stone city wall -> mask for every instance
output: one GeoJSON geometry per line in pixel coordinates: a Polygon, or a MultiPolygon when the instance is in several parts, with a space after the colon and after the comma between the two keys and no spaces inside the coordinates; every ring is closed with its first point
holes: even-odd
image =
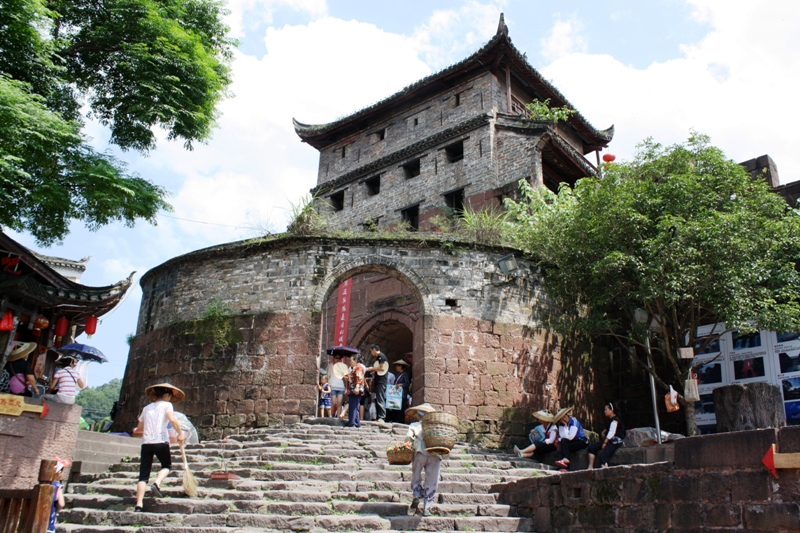
{"type": "MultiPolygon", "coordinates": [[[[51,460],[55,457],[71,459],[76,445],[81,412],[80,406],[48,402],[49,411],[44,418],[40,418],[40,413],[24,412],[19,416],[0,415],[0,487],[7,489],[30,489],[38,483],[38,475],[41,460],[51,460]]],[[[42,399],[23,398],[26,404],[41,405],[42,399]]]]}
{"type": "Polygon", "coordinates": [[[533,517],[536,531],[558,533],[631,532],[749,531],[800,532],[800,475],[796,469],[779,470],[779,479],[774,479],[761,462],[769,446],[776,442],[781,453],[800,452],[800,427],[784,428],[739,432],[680,439],[675,444],[675,462],[649,465],[623,466],[528,479],[495,486],[490,490],[500,493],[499,503],[515,505],[521,516],[533,517]]]}
{"type": "Polygon", "coordinates": [[[398,279],[411,288],[421,315],[413,332],[413,402],[429,402],[462,418],[464,439],[502,447],[526,434],[532,409],[554,408],[565,401],[574,402],[587,425],[603,401],[586,358],[590,356],[585,349],[564,348],[558,339],[543,330],[536,314],[542,299],[537,269],[521,258],[519,274],[507,279],[498,274],[495,264],[509,250],[477,247],[463,252],[430,240],[391,241],[320,238],[304,238],[222,246],[178,257],[147,273],[142,280],[143,296],[138,333],[132,344],[122,392],[125,404],[116,426],[129,431],[145,402],[143,391],[146,386],[168,380],[188,393],[182,408],[207,438],[315,414],[317,396],[316,385],[320,362],[322,305],[342,280],[364,272],[379,272],[398,279]],[[203,318],[212,300],[233,315],[217,322],[203,318]],[[215,348],[211,339],[221,323],[227,324],[222,343],[215,348]]]}

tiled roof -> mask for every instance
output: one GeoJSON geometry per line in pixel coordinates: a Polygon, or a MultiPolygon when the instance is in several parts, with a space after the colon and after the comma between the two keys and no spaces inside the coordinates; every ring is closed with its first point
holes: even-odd
{"type": "MultiPolygon", "coordinates": [[[[319,137],[334,133],[339,129],[346,130],[348,126],[372,114],[383,112],[390,106],[421,93],[435,82],[457,74],[469,68],[488,68],[489,62],[484,60],[494,52],[509,52],[509,59],[518,67],[515,73],[545,99],[550,98],[551,105],[559,107],[566,106],[571,109],[575,109],[557,88],[550,83],[529,64],[526,57],[515,48],[508,36],[508,31],[502,14],[497,34],[484,46],[466,59],[412,84],[391,96],[344,118],[325,124],[313,125],[305,124],[293,119],[293,123],[296,133],[306,142],[318,148],[325,146],[324,142],[320,143],[319,137]]],[[[603,130],[595,129],[577,110],[567,121],[586,138],[588,145],[604,146],[613,139],[614,127],[603,130]]]]}

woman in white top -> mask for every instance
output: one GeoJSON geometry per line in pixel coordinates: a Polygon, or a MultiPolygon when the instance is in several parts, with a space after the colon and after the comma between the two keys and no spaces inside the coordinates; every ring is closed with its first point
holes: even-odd
{"type": "Polygon", "coordinates": [[[74,404],[75,398],[80,389],[84,389],[85,385],[78,375],[77,366],[78,361],[72,357],[63,357],[58,362],[60,366],[56,371],[50,384],[47,391],[48,397],[60,403],[74,404]]]}
{"type": "Polygon", "coordinates": [[[143,512],[143,499],[146,487],[151,473],[153,457],[157,457],[161,464],[156,480],[151,487],[151,492],[157,497],[164,497],[159,486],[169,473],[172,464],[169,445],[170,440],[167,425],[169,421],[178,434],[178,442],[186,440],[179,422],[175,416],[172,403],[177,403],[183,400],[185,395],[181,390],[167,383],[149,386],[144,392],[153,402],[145,407],[140,415],[138,425],[134,432],[134,436],[141,434],[142,438],[140,471],[137,486],[135,512],[143,512]]]}

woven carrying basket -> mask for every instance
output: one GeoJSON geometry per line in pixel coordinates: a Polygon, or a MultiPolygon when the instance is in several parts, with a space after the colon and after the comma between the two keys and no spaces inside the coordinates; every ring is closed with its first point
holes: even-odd
{"type": "Polygon", "coordinates": [[[407,449],[395,450],[389,449],[391,450],[387,450],[387,457],[390,465],[409,465],[413,460],[414,452],[413,448],[412,450],[407,449]]]}
{"type": "Polygon", "coordinates": [[[439,455],[446,455],[455,446],[459,422],[457,417],[449,413],[441,412],[433,412],[425,415],[422,419],[422,432],[428,453],[439,455]]]}

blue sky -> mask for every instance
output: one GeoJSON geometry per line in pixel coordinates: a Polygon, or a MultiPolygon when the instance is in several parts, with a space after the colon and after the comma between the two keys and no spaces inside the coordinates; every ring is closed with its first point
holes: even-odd
{"type": "MultiPolygon", "coordinates": [[[[141,295],[137,280],[146,271],[175,256],[204,247],[284,229],[290,203],[296,203],[316,182],[317,151],[299,142],[291,127],[292,117],[311,124],[340,118],[387,96],[422,77],[463,59],[493,37],[500,13],[504,11],[511,38],[533,66],[554,83],[590,122],[600,129],[616,124],[616,136],[609,150],[623,160],[632,156],[636,144],[648,135],[665,144],[683,141],[692,129],[705,133],[734,160],[741,161],[767,153],[775,160],[783,183],[800,179],[800,157],[794,145],[800,112],[794,98],[800,79],[800,31],[800,2],[743,0],[577,0],[559,4],[537,0],[376,2],[363,0],[229,0],[229,25],[242,42],[234,61],[234,97],[221,103],[222,115],[212,141],[187,153],[180,144],[163,140],[149,156],[116,152],[134,171],[170,190],[175,213],[160,215],[158,225],[107,226],[92,234],[76,224],[62,245],[40,250],[27,234],[13,237],[42,253],[69,258],[92,257],[82,281],[88,285],[109,285],[137,270],[136,284],[118,308],[103,318],[91,343],[103,350],[112,362],[90,367],[89,384],[94,387],[123,374],[127,357],[126,335],[135,332],[141,295]]],[[[106,150],[107,131],[93,123],[87,130],[98,147],[106,150]]]]}

